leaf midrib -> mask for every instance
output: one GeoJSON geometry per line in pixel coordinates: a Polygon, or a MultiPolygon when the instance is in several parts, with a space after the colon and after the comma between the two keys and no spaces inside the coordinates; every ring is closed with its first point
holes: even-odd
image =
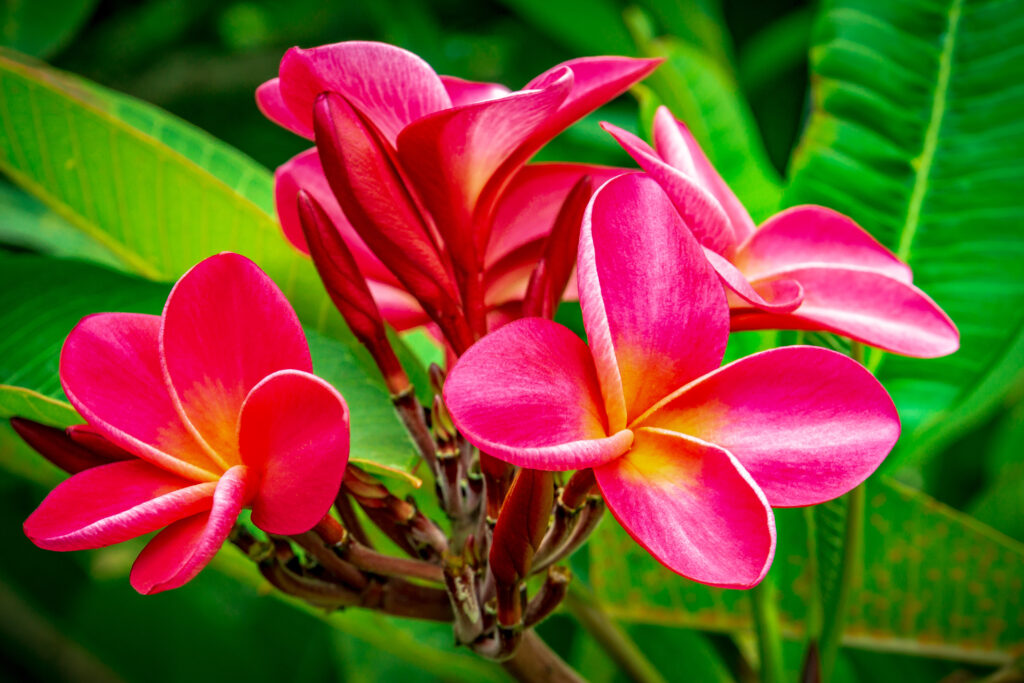
{"type": "Polygon", "coordinates": [[[945,114],[952,69],[952,62],[962,10],[963,0],[952,0],[948,15],[947,26],[940,55],[937,80],[932,99],[931,109],[920,156],[915,160],[917,168],[907,211],[896,252],[897,256],[904,262],[909,262],[911,249],[920,224],[921,213],[938,144],[940,132],[945,114]]]}

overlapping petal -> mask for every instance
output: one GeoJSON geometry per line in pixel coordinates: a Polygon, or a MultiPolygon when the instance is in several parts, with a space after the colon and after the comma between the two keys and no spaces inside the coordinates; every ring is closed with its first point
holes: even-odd
{"type": "Polygon", "coordinates": [[[258,87],[256,93],[257,104],[262,113],[271,120],[285,128],[303,137],[313,139],[313,131],[310,120],[296,115],[286,103],[281,92],[280,78],[273,78],[258,87]]]}
{"type": "Polygon", "coordinates": [[[709,585],[733,588],[748,588],[759,583],[770,567],[775,548],[775,530],[774,517],[764,494],[739,462],[726,450],[670,431],[642,428],[636,431],[634,444],[627,455],[594,469],[595,477],[611,512],[631,536],[658,560],[674,572],[709,585]]]}
{"type": "Polygon", "coordinates": [[[71,403],[99,433],[118,446],[166,470],[196,481],[215,480],[221,470],[182,423],[165,383],[159,353],[160,316],[122,313],[105,313],[86,317],[70,333],[61,351],[60,372],[62,386],[71,403]]]}
{"type": "Polygon", "coordinates": [[[601,123],[602,128],[614,137],[620,144],[649,175],[656,180],[670,198],[689,229],[702,245],[716,253],[731,254],[737,240],[729,219],[719,202],[692,174],[688,174],[668,164],[645,142],[631,133],[608,123],[601,123]]]}
{"type": "Polygon", "coordinates": [[[871,270],[908,284],[913,280],[910,268],[848,217],[825,207],[809,205],[790,208],[775,215],[763,223],[758,229],[739,249],[734,259],[736,265],[752,280],[767,277],[784,270],[803,266],[838,265],[871,270]]]}
{"type": "Polygon", "coordinates": [[[744,310],[733,316],[733,329],[819,329],[833,332],[896,353],[914,357],[929,358],[947,355],[959,349],[959,333],[953,322],[932,299],[915,286],[868,270],[833,266],[798,268],[780,271],[776,277],[798,280],[804,290],[804,300],[800,307],[785,317],[744,310]]]}
{"type": "Polygon", "coordinates": [[[532,163],[525,166],[515,174],[504,191],[495,212],[485,259],[485,268],[488,268],[527,244],[542,240],[549,234],[566,199],[573,187],[586,175],[592,178],[596,188],[615,176],[631,171],[622,168],[572,163],[532,163]]]}
{"type": "Polygon", "coordinates": [[[657,110],[653,124],[653,133],[655,148],[660,156],[671,166],[686,173],[692,172],[694,176],[717,200],[729,218],[737,242],[745,241],[755,230],[755,225],[746,209],[718,173],[686,126],[674,118],[667,107],[662,106],[657,110]]]}
{"type": "Polygon", "coordinates": [[[748,304],[761,310],[776,313],[788,313],[794,311],[803,301],[803,289],[799,282],[785,278],[768,279],[752,284],[742,272],[723,256],[705,247],[705,256],[729,289],[731,299],[739,299],[741,305],[748,304]]]}
{"type": "MultiPolygon", "coordinates": [[[[451,107],[451,100],[440,78],[427,63],[415,54],[389,44],[361,41],[348,41],[309,49],[293,48],[286,53],[280,65],[280,97],[301,124],[303,131],[312,131],[313,104],[321,92],[334,92],[343,96],[372,121],[393,146],[400,131],[411,122],[437,111],[451,107]]],[[[264,100],[273,101],[269,94],[264,100]]]]}
{"type": "Polygon", "coordinates": [[[746,357],[700,379],[676,392],[642,419],[640,424],[681,432],[728,449],[758,483],[773,507],[813,505],[835,498],[860,484],[877,468],[896,442],[900,429],[898,413],[883,387],[865,368],[842,354],[815,347],[784,347],[746,357]]]}
{"type": "Polygon", "coordinates": [[[131,585],[141,594],[151,594],[179,587],[195,577],[209,562],[227,539],[241,510],[247,503],[255,483],[251,472],[244,467],[231,467],[218,481],[210,510],[175,522],[160,533],[145,547],[133,565],[130,577],[131,585]]]}
{"type": "Polygon", "coordinates": [[[517,92],[501,98],[448,109],[416,121],[400,133],[397,147],[399,159],[431,213],[456,263],[475,263],[484,250],[488,238],[487,225],[474,223],[478,200],[484,201],[487,211],[497,196],[481,200],[481,194],[490,181],[502,187],[508,176],[496,177],[496,172],[539,126],[549,119],[573,88],[572,72],[566,69],[553,74],[534,89],[517,92]]]}
{"type": "Polygon", "coordinates": [[[343,98],[328,94],[317,100],[315,118],[318,148],[331,187],[345,215],[368,246],[412,294],[438,309],[457,298],[455,285],[431,233],[392,158],[394,151],[389,148],[371,122],[367,121],[343,98]]]}
{"type": "Polygon", "coordinates": [[[574,84],[572,91],[555,114],[531,135],[529,141],[519,149],[509,164],[519,167],[540,148],[575,122],[623,93],[630,87],[647,77],[663,60],[659,58],[651,59],[641,59],[617,56],[598,56],[572,59],[555,66],[531,80],[524,89],[536,88],[561,69],[567,68],[572,71],[574,84]]]}
{"type": "Polygon", "coordinates": [[[724,291],[698,243],[687,229],[667,196],[653,179],[635,173],[611,179],[594,194],[581,228],[578,264],[578,283],[585,327],[598,372],[612,432],[623,428],[658,400],[685,383],[719,366],[724,353],[729,323],[724,291]]]}
{"type": "Polygon", "coordinates": [[[216,485],[214,482],[195,483],[139,459],[115,462],[83,470],[58,485],[24,523],[25,534],[38,546],[45,549],[66,551],[101,548],[152,532],[176,521],[209,510],[216,485]]]}
{"type": "Polygon", "coordinates": [[[397,280],[374,253],[369,249],[344,215],[327,181],[316,149],[312,148],[297,155],[278,168],[275,174],[275,205],[284,233],[291,243],[304,253],[310,254],[299,220],[297,206],[297,197],[300,190],[309,193],[324,210],[347,244],[364,276],[370,279],[394,285],[398,284],[397,280]]]}
{"type": "Polygon", "coordinates": [[[597,378],[587,346],[566,328],[540,318],[526,318],[508,324],[480,340],[464,354],[449,375],[444,387],[445,402],[459,429],[469,440],[483,450],[515,465],[548,470],[569,470],[599,465],[624,453],[633,438],[629,430],[609,432],[597,378]]]}
{"type": "Polygon", "coordinates": [[[457,77],[442,75],[440,78],[452,102],[452,106],[456,107],[494,99],[510,94],[510,88],[498,83],[481,82],[466,80],[457,77]]]}
{"type": "Polygon", "coordinates": [[[330,510],[340,486],[349,455],[349,419],[347,406],[343,398],[330,384],[311,374],[286,369],[270,375],[253,388],[246,400],[239,419],[239,438],[242,457],[247,466],[263,474],[253,502],[252,522],[268,533],[287,535],[307,532],[330,510]]]}
{"type": "Polygon", "coordinates": [[[182,418],[225,469],[239,463],[236,425],[241,407],[250,390],[266,376],[281,369],[313,370],[307,343],[295,312],[281,291],[252,261],[236,254],[224,253],[204,260],[185,274],[174,287],[165,305],[160,332],[160,349],[167,383],[182,418]]]}

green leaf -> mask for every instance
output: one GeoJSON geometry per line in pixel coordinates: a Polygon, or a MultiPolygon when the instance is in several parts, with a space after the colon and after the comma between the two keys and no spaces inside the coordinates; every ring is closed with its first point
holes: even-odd
{"type": "Polygon", "coordinates": [[[730,69],[718,62],[701,50],[684,42],[669,38],[646,41],[641,31],[634,31],[641,42],[640,49],[645,56],[662,57],[667,60],[644,82],[656,98],[642,103],[643,118],[641,125],[648,128],[657,104],[665,104],[677,118],[686,124],[723,177],[758,222],[778,210],[781,194],[781,182],[769,159],[753,116],[730,69]]]}
{"type": "Polygon", "coordinates": [[[16,247],[58,256],[75,257],[103,264],[115,268],[124,269],[123,263],[111,252],[81,232],[34,197],[0,179],[0,243],[16,247]]]}
{"type": "MultiPolygon", "coordinates": [[[[846,646],[986,663],[1009,662],[1010,653],[1024,648],[1024,617],[1017,599],[1024,584],[1024,546],[967,516],[884,476],[867,481],[867,512],[864,531],[864,570],[852,585],[843,642],[846,646]]],[[[591,580],[610,613],[624,620],[727,632],[753,629],[746,592],[709,588],[674,575],[655,561],[611,520],[604,521],[590,544],[591,580]]],[[[781,623],[784,635],[799,639],[806,633],[812,584],[811,567],[807,559],[807,527],[801,510],[776,510],[778,545],[772,570],[779,586],[781,623]]]]}
{"type": "Polygon", "coordinates": [[[49,56],[65,45],[84,24],[97,4],[99,0],[48,0],[41,2],[34,0],[0,0],[0,45],[39,57],[49,56]]]}
{"type": "Polygon", "coordinates": [[[791,163],[792,183],[786,195],[786,204],[819,203],[847,213],[912,266],[917,284],[944,308],[961,330],[961,351],[937,360],[910,359],[873,352],[868,361],[898,403],[904,425],[902,443],[886,467],[912,464],[932,453],[988,413],[1019,375],[1024,359],[1024,240],[1019,225],[1024,203],[1019,189],[1024,176],[1024,64],[1018,50],[1024,39],[1023,0],[923,0],[906,5],[877,0],[831,0],[820,15],[812,51],[812,114],[791,163]]]}
{"type": "Polygon", "coordinates": [[[632,54],[633,46],[628,33],[623,25],[621,15],[622,7],[617,0],[563,0],[556,2],[545,0],[501,0],[504,4],[555,40],[581,54],[632,54]]]}
{"type": "MultiPolygon", "coordinates": [[[[0,417],[23,416],[58,427],[82,421],[64,397],[59,381],[59,352],[65,338],[81,317],[95,312],[116,311],[160,314],[170,288],[167,284],[154,283],[86,263],[53,259],[41,256],[7,255],[0,252],[0,329],[13,331],[0,337],[0,417]]],[[[374,369],[368,370],[350,347],[311,330],[306,330],[316,373],[334,385],[346,398],[351,414],[351,460],[381,472],[419,481],[406,473],[414,460],[414,448],[392,405],[387,391],[374,369]]]]}
{"type": "Polygon", "coordinates": [[[281,286],[306,325],[357,345],[333,309],[310,261],[287,243],[272,213],[273,178],[265,168],[197,129],[156,108],[47,67],[26,61],[14,53],[0,51],[0,160],[0,169],[90,238],[107,248],[133,273],[169,283],[205,257],[226,250],[250,256],[281,286]]]}

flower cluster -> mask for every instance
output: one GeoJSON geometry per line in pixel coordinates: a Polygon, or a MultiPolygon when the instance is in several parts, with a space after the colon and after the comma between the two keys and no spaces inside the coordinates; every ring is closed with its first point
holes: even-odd
{"type": "MultiPolygon", "coordinates": [[[[860,484],[879,466],[899,437],[899,418],[885,390],[862,365],[836,352],[808,346],[780,347],[721,366],[730,329],[821,329],[900,354],[931,358],[957,349],[957,330],[939,307],[912,283],[909,269],[850,219],[820,206],[790,208],[757,227],[682,124],[663,107],[654,118],[654,148],[625,130],[602,124],[644,171],[568,163],[527,163],[535,152],[564,129],[650,74],[658,60],[600,57],[571,60],[540,75],[520,90],[438,75],[417,56],[388,44],[349,42],[286,53],[278,76],[258,88],[257,103],[270,119],[316,144],[277,170],[276,203],[285,236],[310,255],[334,304],[377,363],[418,451],[430,468],[453,530],[449,536],[359,470],[346,473],[349,413],[339,391],[314,375],[300,323],[279,289],[249,260],[227,253],[204,260],[177,282],[161,317],[110,313],[86,318],[70,333],[61,356],[61,381],[70,400],[88,422],[60,438],[28,433],[40,449],[78,473],[54,490],[24,526],[40,547],[62,550],[99,547],[161,529],[136,561],[131,583],[143,593],[181,586],[205,565],[228,536],[242,507],[252,507],[252,523],[270,535],[266,575],[279,586],[318,604],[363,604],[383,576],[410,576],[442,584],[451,603],[435,612],[453,620],[460,641],[495,659],[509,656],[523,630],[552,610],[564,592],[565,577],[550,569],[544,586],[527,605],[522,588],[526,578],[551,567],[586,540],[605,504],[628,533],[664,565],[685,577],[716,586],[751,587],[765,577],[775,549],[774,507],[807,506],[835,498],[860,484]],[[425,325],[446,349],[449,369],[431,368],[434,402],[421,406],[388,339],[386,323],[401,331],[425,325]],[[386,561],[366,550],[349,498],[414,558],[386,561]],[[559,301],[579,299],[587,341],[550,320],[559,301]],[[297,565],[283,536],[291,536],[324,566],[317,570],[297,565]],[[576,471],[566,482],[550,473],[576,471]]],[[[429,590],[392,582],[390,589],[431,601],[429,590]]]]}

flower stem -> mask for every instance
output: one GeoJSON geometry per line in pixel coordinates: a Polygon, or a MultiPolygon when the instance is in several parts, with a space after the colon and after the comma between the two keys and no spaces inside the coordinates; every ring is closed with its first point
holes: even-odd
{"type": "Polygon", "coordinates": [[[604,650],[627,676],[638,683],[666,683],[664,678],[642,652],[634,641],[599,607],[599,603],[595,595],[578,581],[573,581],[570,585],[564,603],[569,611],[601,646],[604,650]]]}
{"type": "Polygon", "coordinates": [[[844,535],[842,566],[839,586],[833,614],[824,616],[820,645],[820,654],[821,680],[829,680],[839,650],[852,585],[859,572],[862,558],[863,520],[866,496],[864,484],[846,494],[848,505],[844,535]]]}
{"type": "Polygon", "coordinates": [[[516,654],[509,659],[501,662],[501,666],[514,678],[525,683],[585,683],[583,679],[553,651],[544,642],[533,630],[527,630],[523,635],[516,654]]]}
{"type": "Polygon", "coordinates": [[[777,592],[774,579],[769,573],[761,583],[749,592],[757,635],[760,660],[761,679],[763,683],[782,683],[787,680],[783,654],[782,640],[776,596],[777,592]]]}

